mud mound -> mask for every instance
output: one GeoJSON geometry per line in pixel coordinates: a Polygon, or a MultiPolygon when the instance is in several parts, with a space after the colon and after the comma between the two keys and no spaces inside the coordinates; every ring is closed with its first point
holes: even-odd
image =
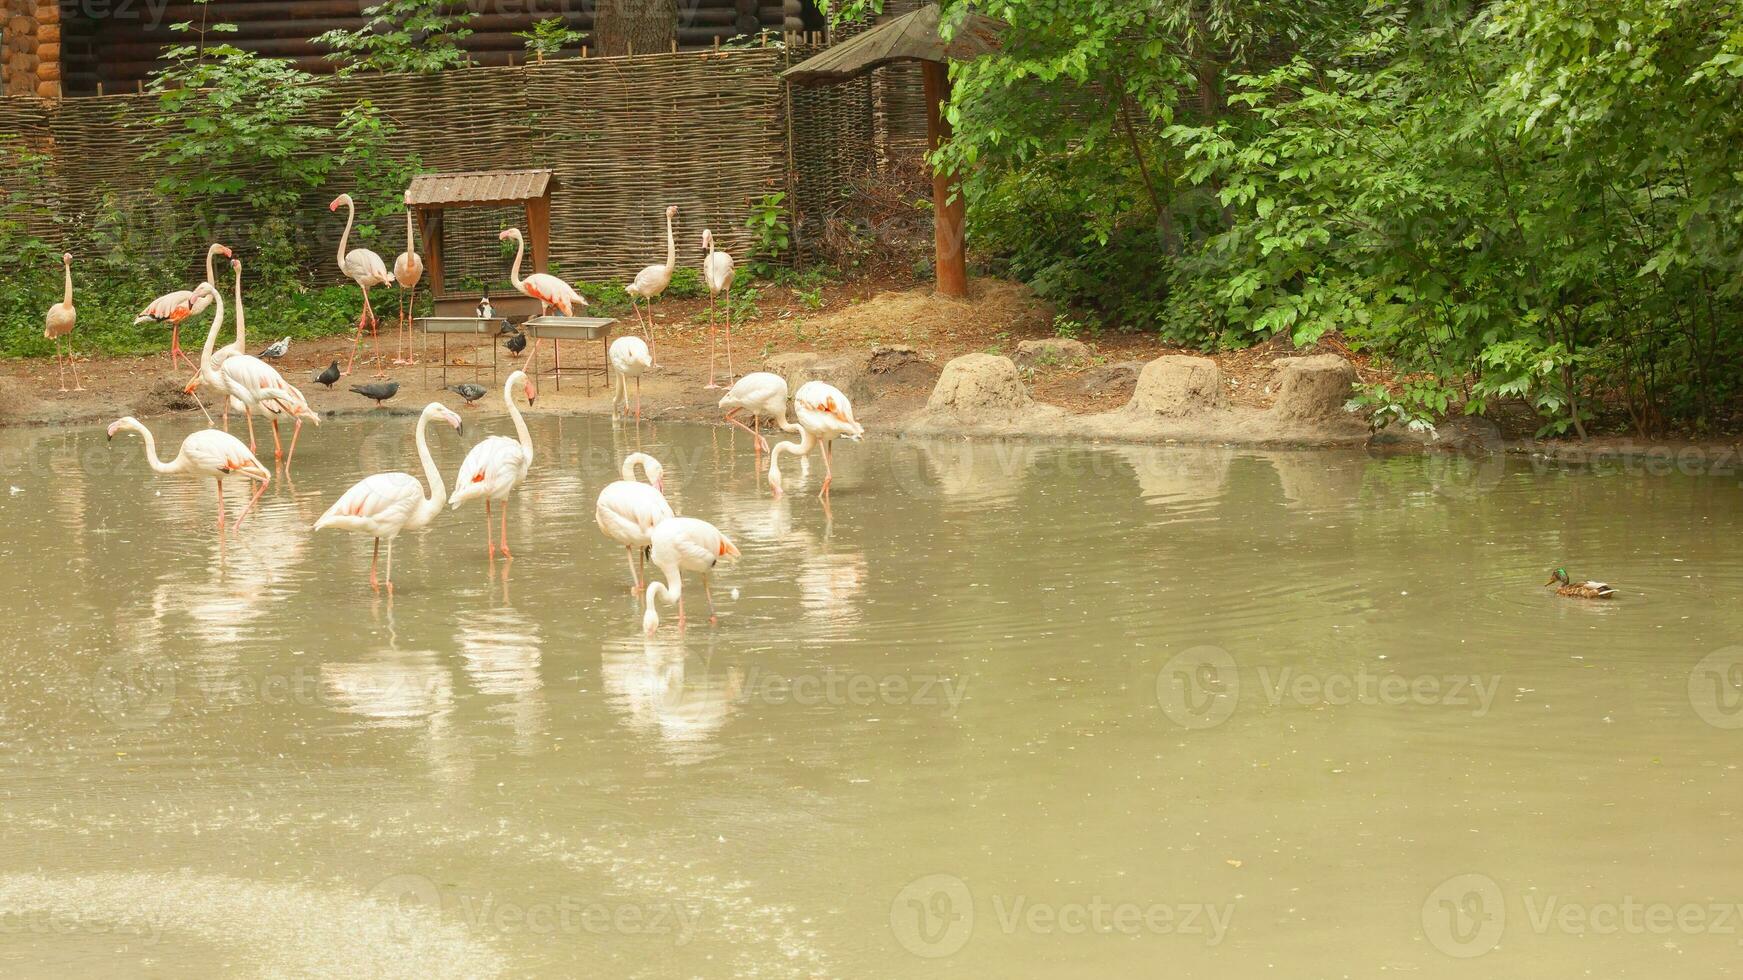
{"type": "Polygon", "coordinates": [[[1220,370],[1215,361],[1207,358],[1184,355],[1167,355],[1147,363],[1140,374],[1131,400],[1127,403],[1126,410],[1140,415],[1176,418],[1196,413],[1212,411],[1223,407],[1225,402],[1220,370]]]}
{"type": "Polygon", "coordinates": [[[901,292],[881,292],[868,300],[807,320],[807,332],[828,338],[833,345],[857,339],[876,340],[900,336],[917,340],[985,336],[1005,330],[1017,334],[1044,330],[1051,322],[1051,308],[1023,284],[994,279],[976,279],[970,282],[970,296],[960,300],[937,296],[929,286],[901,292]]]}
{"type": "Polygon", "coordinates": [[[1346,418],[1345,405],[1350,398],[1357,376],[1354,368],[1346,359],[1334,354],[1323,354],[1314,356],[1281,358],[1272,365],[1280,380],[1278,397],[1270,412],[1278,421],[1286,423],[1307,423],[1346,418]]]}
{"type": "Polygon", "coordinates": [[[985,353],[972,353],[954,359],[946,364],[926,406],[928,412],[948,413],[964,420],[979,420],[991,417],[1000,418],[1023,412],[1034,404],[1014,364],[1009,358],[985,353]]]}
{"type": "Polygon", "coordinates": [[[879,385],[931,388],[940,376],[940,369],[911,347],[896,345],[879,345],[873,349],[866,363],[866,370],[879,385]]]}
{"type": "Polygon", "coordinates": [[[136,416],[147,417],[174,411],[197,409],[198,405],[193,397],[184,393],[183,386],[171,377],[158,377],[132,400],[129,411],[136,416]]]}
{"type": "Polygon", "coordinates": [[[1092,356],[1091,348],[1080,341],[1064,338],[1044,338],[1019,342],[1014,360],[1021,367],[1028,368],[1077,366],[1088,362],[1092,356]]]}
{"type": "Polygon", "coordinates": [[[846,395],[856,405],[870,401],[875,394],[867,378],[864,354],[841,354],[822,356],[808,351],[788,354],[776,355],[765,362],[765,369],[786,378],[791,392],[795,392],[804,384],[811,381],[822,381],[835,387],[846,395]]]}
{"type": "Polygon", "coordinates": [[[1080,394],[1091,397],[1109,397],[1119,395],[1129,396],[1135,389],[1138,378],[1146,363],[1142,361],[1122,361],[1096,367],[1084,373],[1077,383],[1075,390],[1080,394]]]}

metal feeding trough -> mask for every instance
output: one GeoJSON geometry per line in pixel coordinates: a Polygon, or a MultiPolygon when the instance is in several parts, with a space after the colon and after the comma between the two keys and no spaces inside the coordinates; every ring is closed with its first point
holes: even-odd
{"type": "MultiPolygon", "coordinates": [[[[441,337],[441,360],[442,386],[447,386],[447,370],[449,366],[449,336],[455,334],[470,335],[477,339],[471,342],[474,349],[472,358],[473,380],[477,381],[482,360],[481,348],[488,345],[491,355],[493,384],[497,378],[497,348],[496,335],[500,328],[501,319],[487,319],[474,316],[431,316],[414,318],[414,325],[426,336],[438,333],[441,337]]],[[[422,359],[423,381],[427,384],[429,362],[427,357],[422,359]]]]}
{"type": "Polygon", "coordinates": [[[556,378],[556,386],[559,391],[564,374],[580,374],[586,379],[588,395],[591,393],[591,377],[597,373],[605,382],[609,369],[609,350],[615,318],[542,315],[532,317],[521,324],[520,329],[535,346],[528,371],[537,377],[539,373],[536,360],[538,342],[546,338],[553,341],[553,365],[546,373],[556,378]],[[597,365],[592,362],[589,346],[584,346],[582,364],[566,366],[561,363],[560,346],[563,341],[600,341],[601,359],[597,365]]]}

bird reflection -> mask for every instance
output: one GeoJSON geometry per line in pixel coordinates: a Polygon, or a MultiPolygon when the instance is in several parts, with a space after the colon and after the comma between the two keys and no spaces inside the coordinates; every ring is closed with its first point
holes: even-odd
{"type": "Polygon", "coordinates": [[[433,650],[403,651],[389,647],[370,654],[368,659],[355,662],[329,662],[320,667],[321,687],[327,703],[336,711],[358,717],[365,727],[408,731],[420,734],[421,747],[433,774],[450,782],[465,781],[472,768],[460,742],[454,722],[455,694],[451,672],[439,662],[433,650]]]}
{"type": "Polygon", "coordinates": [[[627,729],[656,739],[677,761],[696,762],[718,753],[713,740],[736,709],[744,688],[744,673],[738,666],[712,670],[708,659],[687,657],[683,641],[658,636],[637,641],[609,642],[601,653],[601,683],[612,707],[619,712],[627,729]]]}
{"type": "Polygon", "coordinates": [[[471,610],[457,614],[456,641],[466,673],[476,690],[483,695],[510,699],[507,704],[492,706],[493,713],[505,714],[515,733],[519,750],[524,753],[532,751],[536,736],[545,729],[546,709],[540,673],[542,638],[537,624],[514,608],[506,606],[471,610]]]}

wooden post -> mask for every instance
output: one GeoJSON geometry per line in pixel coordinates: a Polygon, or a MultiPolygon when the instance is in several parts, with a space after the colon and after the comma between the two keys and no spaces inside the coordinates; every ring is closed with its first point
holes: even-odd
{"type": "Polygon", "coordinates": [[[424,249],[423,254],[425,262],[429,293],[433,301],[445,298],[444,274],[442,248],[442,232],[440,220],[441,210],[418,207],[415,212],[424,249]]]}
{"type": "Polygon", "coordinates": [[[548,196],[528,200],[526,204],[527,231],[533,262],[534,271],[540,273],[547,272],[549,248],[550,214],[550,200],[548,196]]]}
{"type": "MultiPolygon", "coordinates": [[[[941,173],[933,172],[933,189],[935,232],[935,289],[941,295],[960,298],[968,296],[965,249],[965,208],[956,174],[952,172],[941,173]]],[[[935,151],[951,137],[950,127],[942,112],[942,106],[951,98],[947,66],[944,62],[924,61],[922,67],[924,94],[927,105],[927,129],[929,149],[935,151]]]]}

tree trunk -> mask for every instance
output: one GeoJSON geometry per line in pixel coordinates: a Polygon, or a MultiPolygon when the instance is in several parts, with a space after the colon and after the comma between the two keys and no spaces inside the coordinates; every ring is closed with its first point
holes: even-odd
{"type": "Polygon", "coordinates": [[[670,52],[675,42],[678,12],[678,0],[595,0],[592,42],[601,56],[635,55],[670,52]]]}

